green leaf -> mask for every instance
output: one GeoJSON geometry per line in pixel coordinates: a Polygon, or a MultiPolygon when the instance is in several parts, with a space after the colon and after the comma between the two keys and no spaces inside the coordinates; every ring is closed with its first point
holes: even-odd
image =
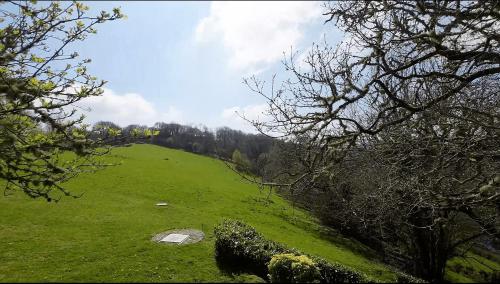
{"type": "Polygon", "coordinates": [[[42,84],[42,89],[46,91],[50,91],[53,90],[56,86],[56,84],[55,83],[51,81],[48,81],[42,84]]]}
{"type": "Polygon", "coordinates": [[[39,87],[40,83],[40,81],[36,78],[34,77],[29,80],[29,84],[33,87],[39,87]]]}
{"type": "Polygon", "coordinates": [[[85,26],[84,22],[79,20],[77,21],[76,22],[77,27],[81,29],[82,28],[85,26]]]}

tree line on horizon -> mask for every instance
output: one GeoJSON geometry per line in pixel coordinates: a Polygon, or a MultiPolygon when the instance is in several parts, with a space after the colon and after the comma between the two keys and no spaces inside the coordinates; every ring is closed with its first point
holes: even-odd
{"type": "Polygon", "coordinates": [[[257,175],[261,175],[263,165],[266,161],[270,151],[277,142],[273,139],[265,135],[245,133],[239,130],[235,130],[228,127],[220,127],[212,130],[205,126],[196,126],[184,125],[177,123],[171,123],[157,122],[151,127],[143,125],[134,124],[122,127],[111,121],[99,121],[94,124],[92,129],[94,134],[93,139],[107,139],[113,136],[108,131],[120,131],[120,139],[112,139],[108,142],[113,145],[122,145],[136,142],[152,144],[209,156],[236,163],[237,168],[245,172],[257,175]],[[157,132],[148,138],[138,140],[134,134],[138,129],[142,133],[149,130],[151,133],[157,132]]]}

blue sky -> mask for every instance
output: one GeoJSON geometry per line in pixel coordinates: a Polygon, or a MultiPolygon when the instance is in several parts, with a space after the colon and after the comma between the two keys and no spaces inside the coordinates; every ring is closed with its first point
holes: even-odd
{"type": "Polygon", "coordinates": [[[263,98],[251,92],[242,82],[242,78],[256,73],[259,78],[269,80],[274,73],[283,73],[284,69],[280,62],[283,58],[283,52],[291,49],[304,53],[313,42],[318,42],[325,33],[328,41],[336,41],[343,36],[330,24],[324,25],[322,2],[281,2],[277,3],[257,2],[134,2],[86,2],[92,13],[119,7],[128,18],[98,25],[98,33],[74,47],[83,58],[91,58],[93,62],[89,66],[90,73],[108,82],[103,97],[84,101],[82,107],[90,107],[93,111],[85,113],[88,123],[100,120],[111,120],[123,126],[133,123],[152,125],[156,121],[173,122],[195,125],[202,124],[211,128],[227,126],[252,133],[252,127],[238,117],[235,112],[243,113],[251,119],[260,118],[266,102],[263,98]]]}

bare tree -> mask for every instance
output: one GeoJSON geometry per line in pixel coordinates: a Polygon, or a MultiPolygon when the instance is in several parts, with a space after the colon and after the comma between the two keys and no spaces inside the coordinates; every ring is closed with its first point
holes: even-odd
{"type": "Polygon", "coordinates": [[[337,2],[325,5],[327,20],[346,32],[346,40],[336,48],[326,44],[314,45],[307,58],[306,68],[298,66],[294,53],[283,63],[292,76],[278,86],[273,80],[269,93],[264,82],[254,77],[245,80],[249,88],[268,99],[270,121],[252,123],[263,133],[281,133],[282,137],[302,143],[305,149],[302,172],[307,175],[310,186],[320,181],[338,190],[340,175],[365,176],[368,180],[349,184],[348,190],[352,196],[343,208],[355,216],[346,220],[373,229],[381,240],[409,255],[414,265],[413,273],[430,280],[443,280],[446,261],[473,240],[485,235],[498,238],[498,205],[500,193],[499,139],[500,105],[499,99],[500,49],[500,2],[448,1],[358,1],[354,2],[337,2]]]}

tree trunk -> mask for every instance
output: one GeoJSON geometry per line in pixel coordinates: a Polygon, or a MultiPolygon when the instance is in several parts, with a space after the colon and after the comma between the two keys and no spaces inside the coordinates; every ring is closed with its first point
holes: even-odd
{"type": "Polygon", "coordinates": [[[415,227],[413,231],[414,263],[414,274],[428,281],[439,283],[444,281],[444,277],[446,264],[449,256],[448,248],[449,244],[445,230],[439,225],[430,228],[422,226],[422,223],[428,223],[421,220],[417,220],[418,227],[415,227]]]}

